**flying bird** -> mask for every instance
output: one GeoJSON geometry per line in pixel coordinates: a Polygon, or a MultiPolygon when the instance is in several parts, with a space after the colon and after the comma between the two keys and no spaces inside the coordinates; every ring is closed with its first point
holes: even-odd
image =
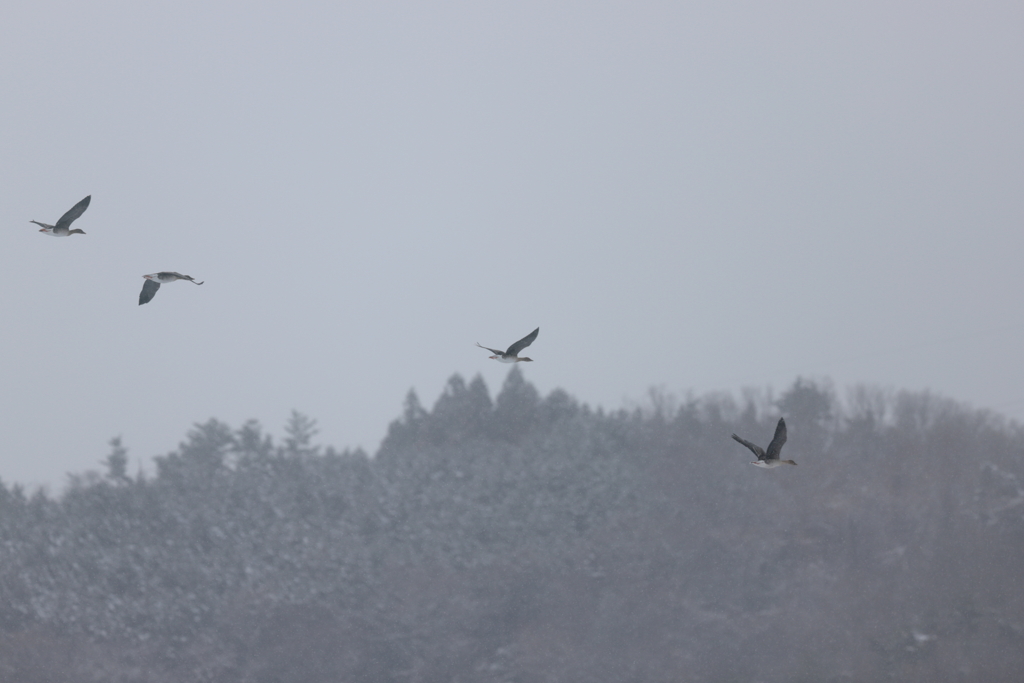
{"type": "Polygon", "coordinates": [[[173,282],[177,280],[186,280],[192,282],[197,285],[201,285],[205,282],[195,282],[193,277],[175,272],[166,272],[166,271],[142,276],[146,279],[139,297],[139,305],[145,304],[153,299],[162,284],[173,282]]]}
{"type": "Polygon", "coordinates": [[[539,327],[523,338],[511,345],[505,352],[480,345],[478,341],[476,345],[494,353],[495,355],[488,357],[503,363],[528,362],[532,362],[532,359],[525,357],[518,357],[518,353],[531,344],[537,337],[539,333],[539,327]]]}
{"type": "Polygon", "coordinates": [[[91,194],[83,199],[68,211],[57,221],[56,225],[50,225],[33,220],[31,222],[41,226],[40,232],[53,236],[69,236],[73,234],[86,234],[83,230],[77,229],[69,229],[71,224],[83,214],[90,204],[91,198],[91,194]]]}
{"type": "Polygon", "coordinates": [[[758,460],[750,463],[759,467],[768,468],[778,467],[783,464],[796,465],[794,460],[779,460],[779,454],[787,439],[787,430],[784,418],[779,419],[773,439],[766,450],[732,433],[732,438],[748,448],[757,456],[758,460]]]}

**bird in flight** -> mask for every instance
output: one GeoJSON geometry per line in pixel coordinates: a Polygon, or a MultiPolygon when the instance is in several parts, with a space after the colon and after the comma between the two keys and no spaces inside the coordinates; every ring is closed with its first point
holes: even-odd
{"type": "Polygon", "coordinates": [[[173,282],[177,280],[185,280],[190,281],[197,285],[201,285],[205,282],[195,282],[193,277],[175,272],[169,272],[166,271],[142,276],[146,279],[139,297],[139,305],[145,304],[153,299],[162,284],[173,282]]]}
{"type": "Polygon", "coordinates": [[[523,338],[509,346],[505,352],[480,345],[478,341],[476,345],[495,354],[489,357],[503,363],[532,362],[532,359],[525,357],[519,357],[518,353],[531,344],[537,337],[539,333],[539,327],[523,338]]]}
{"type": "Polygon", "coordinates": [[[779,460],[781,450],[787,439],[787,430],[784,418],[780,418],[773,438],[766,450],[732,433],[732,438],[748,448],[757,456],[758,460],[750,463],[759,467],[768,468],[778,467],[783,464],[796,465],[794,460],[779,460]]]}
{"type": "Polygon", "coordinates": [[[83,230],[77,229],[70,229],[70,225],[83,214],[90,204],[91,198],[91,194],[83,199],[68,211],[57,221],[56,225],[50,225],[33,220],[29,221],[41,226],[40,232],[53,236],[69,236],[73,234],[86,234],[83,230]]]}

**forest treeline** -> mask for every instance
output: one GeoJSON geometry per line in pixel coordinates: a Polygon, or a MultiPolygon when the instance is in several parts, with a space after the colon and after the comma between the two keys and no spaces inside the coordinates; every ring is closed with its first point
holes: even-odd
{"type": "Polygon", "coordinates": [[[197,426],[146,475],[130,473],[126,448],[115,438],[100,472],[76,475],[60,496],[0,484],[0,681],[313,683],[323,681],[434,682],[905,681],[1018,681],[1024,662],[1024,434],[1020,425],[930,394],[857,387],[840,397],[828,383],[800,379],[776,397],[768,391],[675,398],[657,390],[632,410],[595,411],[559,389],[544,397],[514,367],[493,401],[483,380],[453,376],[430,411],[410,392],[376,455],[317,446],[315,421],[295,412],[278,442],[253,420],[235,428],[213,419],[197,426]],[[785,452],[799,467],[763,470],[750,466],[751,453],[729,438],[733,432],[766,446],[780,414],[790,426],[785,452]]]}

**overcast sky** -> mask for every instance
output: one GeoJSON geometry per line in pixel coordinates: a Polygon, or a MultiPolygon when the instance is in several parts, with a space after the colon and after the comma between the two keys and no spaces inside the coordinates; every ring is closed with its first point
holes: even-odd
{"type": "Polygon", "coordinates": [[[319,420],[321,443],[375,450],[411,386],[429,408],[452,373],[482,374],[494,393],[508,372],[473,343],[503,348],[540,325],[525,374],[544,394],[560,386],[583,401],[612,409],[640,401],[652,385],[676,394],[788,386],[799,376],[833,379],[839,391],[858,383],[935,392],[1019,419],[1024,418],[1024,263],[1024,4],[1006,3],[456,2],[232,3],[18,2],[4,4],[0,45],[0,479],[59,488],[67,471],[98,469],[111,437],[122,434],[134,464],[174,449],[193,423],[215,417],[236,427],[254,417],[277,437],[293,407],[319,420]],[[29,219],[50,223],[89,193],[93,203],[76,225],[88,234],[57,239],[40,234],[29,219]],[[151,304],[137,306],[143,273],[174,269],[207,282],[165,284],[151,304]]]}

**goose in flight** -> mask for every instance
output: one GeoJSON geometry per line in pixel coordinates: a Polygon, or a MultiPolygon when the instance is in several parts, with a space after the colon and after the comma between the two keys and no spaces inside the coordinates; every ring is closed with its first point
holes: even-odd
{"type": "Polygon", "coordinates": [[[90,204],[91,198],[91,194],[83,199],[68,211],[57,221],[56,225],[50,225],[33,220],[31,222],[41,226],[40,232],[53,236],[69,236],[73,234],[86,234],[83,230],[77,229],[69,229],[71,224],[83,214],[90,204]]]}
{"type": "Polygon", "coordinates": [[[758,460],[750,463],[759,467],[768,468],[778,467],[783,464],[796,465],[794,460],[779,460],[781,450],[787,439],[787,429],[784,419],[780,418],[773,438],[766,450],[732,433],[732,438],[748,448],[757,456],[758,460]]]}
{"type": "Polygon", "coordinates": [[[195,282],[193,277],[175,272],[169,272],[165,271],[143,276],[146,280],[139,297],[139,305],[145,304],[152,300],[159,289],[161,284],[173,282],[177,280],[185,280],[190,281],[197,285],[201,285],[205,282],[195,282]]]}
{"type": "Polygon", "coordinates": [[[505,352],[480,345],[477,341],[477,346],[496,354],[489,357],[503,363],[532,362],[532,359],[525,357],[518,357],[518,353],[531,344],[537,337],[539,333],[539,327],[523,338],[509,346],[505,352]]]}

